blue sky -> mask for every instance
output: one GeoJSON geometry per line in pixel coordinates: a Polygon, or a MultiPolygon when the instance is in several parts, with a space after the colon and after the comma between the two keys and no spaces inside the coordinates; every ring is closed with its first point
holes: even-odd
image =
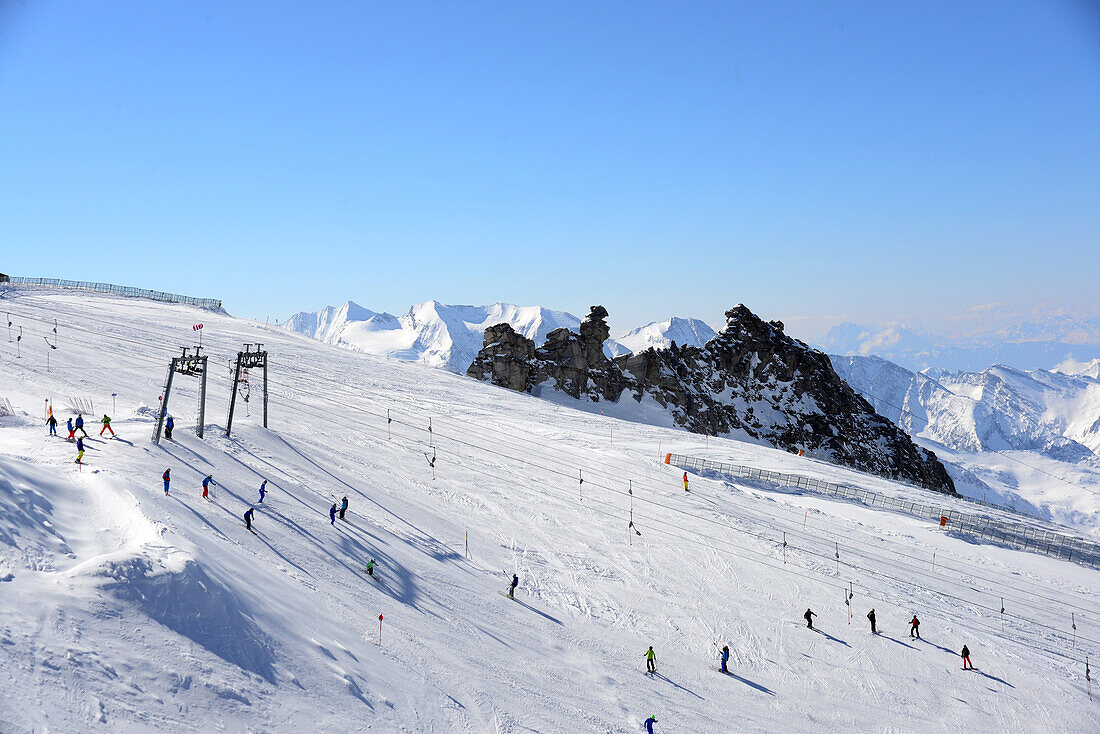
{"type": "Polygon", "coordinates": [[[936,326],[985,303],[1007,304],[1015,314],[1037,308],[1085,312],[1096,308],[1100,266],[1100,9],[1086,0],[968,3],[811,2],[739,3],[97,2],[0,2],[0,270],[13,274],[100,280],[221,298],[235,315],[278,318],[349,299],[398,314],[414,302],[541,304],[582,314],[595,302],[609,307],[614,332],[673,315],[694,315],[719,325],[723,310],[739,301],[810,339],[841,319],[936,326]]]}

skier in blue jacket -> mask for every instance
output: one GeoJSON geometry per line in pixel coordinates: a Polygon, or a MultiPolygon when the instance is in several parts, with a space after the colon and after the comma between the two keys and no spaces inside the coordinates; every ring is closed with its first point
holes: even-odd
{"type": "Polygon", "coordinates": [[[84,422],[82,414],[78,414],[75,424],[75,430],[81,431],[84,435],[84,437],[89,437],[84,428],[84,422]]]}
{"type": "Polygon", "coordinates": [[[652,715],[644,721],[647,734],[654,734],[654,730],[653,726],[657,721],[656,716],[652,715]]]}
{"type": "Polygon", "coordinates": [[[723,646],[721,651],[721,655],[720,670],[724,673],[728,673],[727,665],[729,658],[730,653],[728,646],[723,646]]]}
{"type": "Polygon", "coordinates": [[[266,493],[266,487],[267,481],[265,478],[262,482],[259,488],[259,503],[262,504],[264,500],[266,493]]]}
{"type": "Polygon", "coordinates": [[[334,525],[336,516],[337,508],[336,504],[334,502],[331,507],[329,512],[330,518],[330,524],[334,525]]]}

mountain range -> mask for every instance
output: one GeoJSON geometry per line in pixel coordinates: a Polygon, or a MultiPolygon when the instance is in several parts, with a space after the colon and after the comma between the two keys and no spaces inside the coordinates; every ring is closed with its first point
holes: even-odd
{"type": "MultiPolygon", "coordinates": [[[[464,374],[483,345],[485,328],[506,322],[518,333],[540,345],[545,342],[547,334],[558,328],[578,329],[582,320],[572,314],[536,306],[523,307],[498,302],[487,306],[448,305],[433,300],[413,306],[402,316],[376,312],[349,301],[340,306],[296,314],[281,324],[284,328],[328,343],[362,352],[422,363],[464,374]]],[[[607,339],[603,351],[610,358],[644,350],[649,347],[666,348],[674,342],[681,346],[701,346],[717,334],[712,328],[699,319],[677,317],[661,322],[654,322],[627,332],[618,339],[607,339]]]]}
{"type": "Polygon", "coordinates": [[[878,357],[831,356],[831,360],[838,374],[854,389],[861,391],[877,412],[912,434],[960,451],[973,451],[1030,450],[1059,461],[1100,461],[1100,380],[1086,372],[1073,374],[1044,370],[1021,370],[997,364],[978,372],[929,370],[918,374],[878,357]]]}
{"type": "Polygon", "coordinates": [[[916,373],[931,367],[949,370],[977,372],[995,364],[1006,364],[1021,369],[1050,369],[1067,360],[1088,362],[1100,358],[1100,318],[1077,319],[1066,316],[1056,316],[1034,321],[1021,321],[1011,326],[985,329],[966,336],[947,336],[922,332],[897,324],[874,326],[846,322],[832,328],[820,346],[827,353],[848,356],[879,356],[916,373]]]}

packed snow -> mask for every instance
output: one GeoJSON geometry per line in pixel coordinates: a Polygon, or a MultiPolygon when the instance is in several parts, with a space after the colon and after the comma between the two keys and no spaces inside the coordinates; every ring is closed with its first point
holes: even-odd
{"type": "Polygon", "coordinates": [[[444,370],[335,347],[279,328],[194,308],[77,292],[5,287],[0,301],[23,340],[0,341],[0,394],[17,408],[0,420],[0,731],[180,731],[637,732],[652,713],[658,732],[1008,731],[1059,732],[1100,730],[1100,701],[1089,701],[1083,656],[1100,654],[1099,572],[1043,556],[975,542],[919,520],[753,481],[693,476],[685,493],[680,471],[659,462],[665,451],[700,455],[879,489],[889,482],[749,443],[698,436],[496,388],[444,370]],[[197,322],[210,363],[205,440],[194,434],[198,379],[177,374],[169,408],[176,420],[174,440],[149,441],[169,359],[193,342],[197,322]],[[270,429],[261,428],[256,374],[225,437],[230,360],[245,343],[262,343],[271,356],[270,429]],[[64,437],[67,402],[93,401],[84,465],[64,437]],[[51,398],[62,437],[47,436],[44,409],[51,398]],[[732,650],[729,676],[714,671],[723,643],[732,650]],[[348,518],[330,523],[329,507],[347,495],[348,518]],[[99,437],[100,414],[109,413],[118,438],[99,437]],[[650,644],[657,653],[657,675],[646,675],[643,655],[650,644]],[[962,671],[958,650],[966,643],[977,671],[962,671]],[[870,635],[864,615],[874,606],[882,635],[870,635]],[[917,613],[923,640],[909,639],[907,621],[917,613]],[[213,474],[212,499],[200,498],[199,480],[213,474]],[[255,506],[255,536],[245,529],[241,514],[255,506]],[[515,601],[504,596],[512,572],[520,577],[515,601]],[[801,620],[807,606],[817,613],[813,632],[801,620]],[[264,478],[270,493],[259,505],[257,489],[264,478]],[[374,579],[363,570],[372,558],[380,564],[374,579]],[[160,477],[173,470],[167,497],[160,477]]]}

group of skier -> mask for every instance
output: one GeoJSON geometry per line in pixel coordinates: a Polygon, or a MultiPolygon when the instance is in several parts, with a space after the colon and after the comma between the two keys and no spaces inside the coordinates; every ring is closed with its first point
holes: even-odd
{"type": "MultiPolygon", "coordinates": [[[[920,621],[915,613],[909,622],[910,628],[909,633],[911,639],[922,639],[919,632],[920,621]]],[[[873,607],[866,616],[870,624],[870,630],[872,634],[878,634],[876,613],[873,607]]],[[[969,655],[970,655],[968,647],[964,645],[961,652],[961,656],[963,659],[963,669],[969,669],[973,667],[970,662],[969,655]]],[[[814,629],[812,618],[817,615],[808,608],[803,616],[807,623],[808,629],[814,629]]]]}
{"type": "Polygon", "coordinates": [[[340,502],[338,507],[335,501],[331,506],[329,512],[330,520],[330,524],[334,525],[337,518],[342,520],[345,519],[345,514],[348,508],[349,504],[348,498],[345,495],[340,502]]]}
{"type": "MultiPolygon", "coordinates": [[[[349,500],[345,495],[339,503],[333,502],[329,510],[330,524],[334,525],[337,518],[344,520],[349,506],[349,500]]],[[[212,475],[207,475],[201,482],[201,497],[211,502],[210,488],[218,486],[212,475]]],[[[166,468],[162,475],[164,494],[169,496],[171,477],[171,468],[166,468]]],[[[258,489],[259,498],[257,504],[263,504],[267,493],[268,480],[263,479],[258,489]]],[[[251,531],[255,508],[250,506],[244,517],[246,528],[251,531]]],[[[83,452],[81,439],[77,439],[81,457],[83,452]]],[[[373,575],[372,567],[376,563],[372,560],[367,572],[373,575]]]]}
{"type": "MultiPolygon", "coordinates": [[[[84,427],[83,415],[78,413],[75,420],[71,417],[66,420],[66,427],[69,433],[65,440],[75,441],[77,450],[77,456],[75,463],[82,464],[85,450],[83,440],[89,437],[84,427]],[[80,436],[75,435],[78,431],[83,435],[80,436]]],[[[51,409],[46,420],[48,435],[56,436],[58,422],[51,409]]],[[[116,436],[111,424],[111,418],[105,413],[100,421],[102,427],[99,435],[103,436],[104,432],[109,432],[112,438],[116,436]]]]}

